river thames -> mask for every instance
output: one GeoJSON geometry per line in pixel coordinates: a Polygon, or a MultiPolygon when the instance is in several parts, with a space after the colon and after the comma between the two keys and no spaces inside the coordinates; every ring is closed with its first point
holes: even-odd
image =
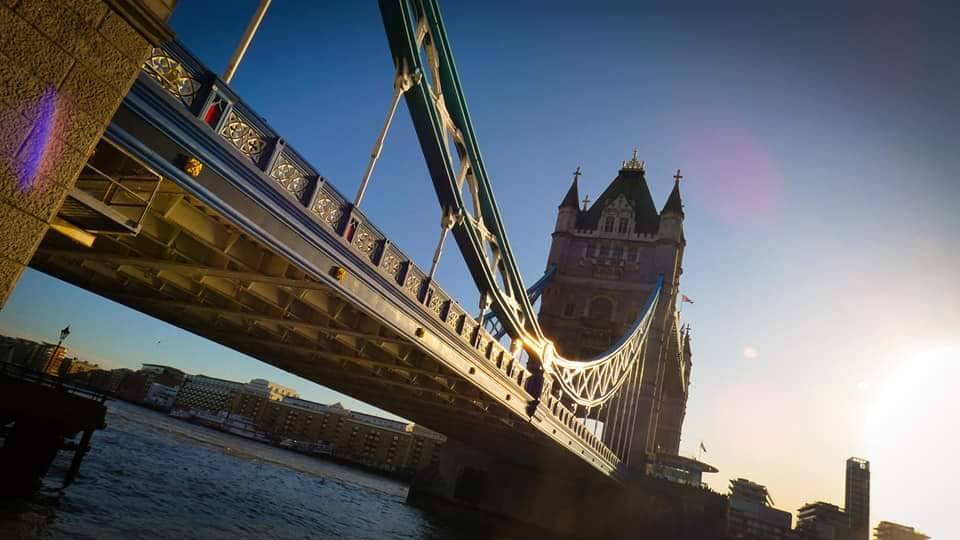
{"type": "Polygon", "coordinates": [[[453,523],[405,504],[407,485],[387,478],[201,427],[115,400],[108,404],[107,428],[95,434],[77,480],[60,495],[47,489],[36,501],[0,508],[0,538],[283,538],[346,538],[353,539],[420,538],[440,540],[491,537],[469,525],[453,523]]]}

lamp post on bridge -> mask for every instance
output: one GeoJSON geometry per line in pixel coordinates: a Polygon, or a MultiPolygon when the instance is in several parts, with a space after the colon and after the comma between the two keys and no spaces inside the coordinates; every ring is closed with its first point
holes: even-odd
{"type": "Polygon", "coordinates": [[[47,373],[51,365],[54,361],[62,346],[63,341],[70,335],[70,329],[69,325],[60,331],[59,340],[56,346],[52,352],[49,358],[45,364],[43,369],[43,373],[47,373]]]}

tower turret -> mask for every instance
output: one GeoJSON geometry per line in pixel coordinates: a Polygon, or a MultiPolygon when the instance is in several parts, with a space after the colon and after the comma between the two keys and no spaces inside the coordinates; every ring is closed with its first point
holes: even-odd
{"type": "Polygon", "coordinates": [[[679,187],[680,181],[683,177],[679,168],[677,171],[674,177],[675,183],[673,188],[661,212],[662,215],[670,213],[671,214],[677,214],[682,218],[684,215],[682,202],[679,187]]]}
{"type": "Polygon", "coordinates": [[[678,239],[682,236],[682,225],[684,218],[683,206],[680,191],[680,181],[683,177],[679,168],[674,177],[675,183],[671,192],[665,204],[660,213],[660,232],[662,236],[678,239]]]}
{"type": "Polygon", "coordinates": [[[581,174],[580,166],[576,170],[573,174],[573,181],[570,188],[558,207],[558,214],[555,227],[555,231],[571,231],[575,229],[580,210],[578,205],[579,201],[578,186],[578,179],[581,174]]]}

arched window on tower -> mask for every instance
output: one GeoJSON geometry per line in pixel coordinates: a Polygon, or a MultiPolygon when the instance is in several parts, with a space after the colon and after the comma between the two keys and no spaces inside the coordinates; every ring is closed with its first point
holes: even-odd
{"type": "Polygon", "coordinates": [[[609,216],[605,218],[604,228],[604,232],[613,232],[614,224],[614,217],[610,216],[609,216]]]}
{"type": "Polygon", "coordinates": [[[618,226],[618,233],[627,233],[628,229],[629,218],[624,217],[620,218],[618,226]]]}
{"type": "Polygon", "coordinates": [[[592,319],[596,320],[607,321],[611,320],[613,311],[613,302],[608,298],[602,297],[598,297],[591,300],[589,307],[589,314],[592,319]]]}
{"type": "Polygon", "coordinates": [[[563,316],[566,318],[573,318],[575,311],[575,305],[572,303],[567,303],[563,309],[563,316]]]}

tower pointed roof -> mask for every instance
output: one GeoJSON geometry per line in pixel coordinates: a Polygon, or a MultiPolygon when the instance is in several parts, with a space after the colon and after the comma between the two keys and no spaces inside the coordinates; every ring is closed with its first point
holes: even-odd
{"type": "Polygon", "coordinates": [[[579,211],[578,177],[581,176],[580,167],[577,167],[572,184],[559,206],[559,208],[572,208],[579,211]]]}
{"type": "Polygon", "coordinates": [[[676,175],[674,176],[675,184],[660,214],[665,214],[669,212],[679,214],[682,218],[684,214],[679,185],[680,185],[680,181],[683,177],[678,168],[676,175]]]}
{"type": "Polygon", "coordinates": [[[577,224],[578,228],[594,230],[600,226],[600,219],[605,207],[622,195],[633,208],[635,213],[634,228],[636,233],[656,233],[659,228],[659,216],[645,179],[645,163],[637,159],[636,149],[630,161],[624,161],[617,176],[588,210],[580,215],[577,224]]]}

